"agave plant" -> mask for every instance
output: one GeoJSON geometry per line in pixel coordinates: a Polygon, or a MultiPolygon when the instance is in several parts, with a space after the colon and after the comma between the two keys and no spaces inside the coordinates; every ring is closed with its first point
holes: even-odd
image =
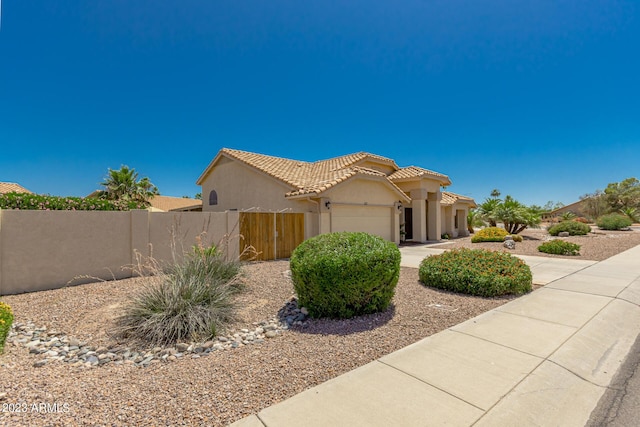
{"type": "Polygon", "coordinates": [[[620,209],[621,213],[626,216],[630,219],[635,223],[636,223],[640,222],[640,214],[636,208],[630,207],[620,209]]]}

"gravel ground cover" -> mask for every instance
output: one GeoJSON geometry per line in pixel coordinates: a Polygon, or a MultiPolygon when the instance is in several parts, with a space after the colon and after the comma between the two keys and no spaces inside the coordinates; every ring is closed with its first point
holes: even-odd
{"type": "Polygon", "coordinates": [[[505,249],[502,242],[489,242],[471,243],[471,237],[457,238],[448,243],[435,246],[440,249],[470,248],[507,251],[513,254],[587,260],[600,261],[640,244],[640,232],[636,230],[630,231],[605,231],[593,227],[593,232],[583,236],[572,236],[560,238],[549,235],[544,228],[536,229],[528,229],[519,234],[524,238],[523,242],[517,242],[514,250],[505,249]],[[568,256],[548,254],[538,251],[538,246],[546,241],[556,238],[581,245],[580,256],[568,256]]]}
{"type": "MultiPolygon", "coordinates": [[[[145,367],[109,364],[93,367],[73,366],[69,363],[53,362],[37,368],[32,365],[39,359],[21,345],[9,343],[0,357],[0,426],[123,425],[195,425],[222,426],[283,400],[309,388],[509,301],[513,297],[485,298],[458,295],[424,287],[418,281],[418,269],[402,268],[392,307],[386,312],[345,321],[311,320],[257,344],[242,345],[234,349],[215,351],[193,358],[187,355],[173,362],[156,363],[145,367]]],[[[29,322],[59,331],[96,347],[121,345],[110,335],[119,306],[149,278],[134,278],[124,280],[96,283],[41,292],[2,297],[14,309],[16,324],[29,322]]],[[[244,269],[245,292],[237,296],[239,308],[237,321],[230,327],[229,334],[245,329],[253,330],[263,322],[276,318],[280,310],[288,306],[293,295],[293,286],[287,274],[288,261],[249,263],[244,269]]],[[[569,258],[600,260],[640,244],[640,231],[599,233],[563,239],[582,245],[581,256],[569,258]]],[[[543,230],[526,230],[524,242],[516,244],[515,254],[559,257],[538,252],[536,247],[548,238],[543,230]]],[[[504,251],[501,243],[470,243],[469,238],[462,238],[440,247],[482,247],[504,251]]]]}
{"type": "MultiPolygon", "coordinates": [[[[53,362],[37,368],[32,365],[38,359],[23,346],[9,344],[0,358],[0,425],[16,426],[93,425],[225,425],[435,333],[507,302],[510,298],[483,298],[459,295],[427,288],[419,283],[417,269],[403,268],[391,308],[385,312],[345,321],[309,320],[259,344],[243,345],[235,349],[215,351],[197,358],[184,357],[174,362],[159,363],[144,367],[111,364],[93,367],[75,367],[68,363],[53,362]]],[[[49,291],[2,297],[13,308],[17,323],[31,322],[97,345],[114,345],[114,338],[108,335],[121,302],[149,278],[135,278],[89,284],[49,291]]],[[[276,315],[293,296],[293,286],[287,274],[288,261],[250,263],[244,267],[246,291],[238,296],[239,314],[233,329],[252,328],[276,315]]]]}

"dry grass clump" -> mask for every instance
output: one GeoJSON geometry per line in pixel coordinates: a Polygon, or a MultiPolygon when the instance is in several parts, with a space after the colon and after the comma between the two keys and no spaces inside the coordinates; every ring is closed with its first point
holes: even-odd
{"type": "Polygon", "coordinates": [[[240,272],[240,264],[237,260],[228,261],[220,250],[214,246],[207,248],[195,246],[191,253],[186,254],[183,260],[175,263],[162,270],[155,271],[153,279],[147,282],[138,293],[124,304],[123,313],[117,320],[116,334],[122,337],[157,345],[171,344],[181,341],[206,339],[215,336],[224,325],[234,320],[234,308],[233,297],[240,289],[240,283],[237,278],[240,272]]]}

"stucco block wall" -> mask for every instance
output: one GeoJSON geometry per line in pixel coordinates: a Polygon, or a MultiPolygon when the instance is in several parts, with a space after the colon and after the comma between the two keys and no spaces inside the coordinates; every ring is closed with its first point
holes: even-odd
{"type": "MultiPolygon", "coordinates": [[[[70,284],[80,284],[98,280],[131,277],[133,273],[130,267],[135,263],[137,251],[146,256],[150,255],[149,248],[153,246],[153,257],[161,262],[172,260],[171,242],[172,238],[171,228],[177,226],[178,239],[182,241],[177,251],[180,255],[183,247],[188,250],[195,242],[195,238],[206,228],[207,234],[204,243],[219,242],[226,233],[233,234],[233,227],[237,227],[237,213],[211,213],[197,212],[175,213],[155,213],[144,210],[125,212],[39,211],[13,210],[0,210],[0,295],[59,288],[70,284]]],[[[238,239],[232,237],[229,248],[231,256],[237,256],[238,239]]]]}
{"type": "MultiPolygon", "coordinates": [[[[54,285],[58,287],[79,276],[91,276],[105,279],[130,277],[130,273],[122,270],[122,266],[131,265],[131,212],[111,212],[104,216],[101,212],[35,211],[1,210],[0,215],[0,294],[24,292],[30,290],[51,289],[54,285]]],[[[86,283],[92,279],[78,279],[76,283],[86,283]]]]}
{"type": "Polygon", "coordinates": [[[203,211],[209,211],[222,212],[233,209],[244,210],[252,208],[258,208],[263,211],[278,211],[289,208],[293,212],[316,212],[317,208],[312,204],[303,200],[289,200],[285,198],[285,194],[292,189],[276,181],[270,177],[239,162],[221,158],[215,168],[205,179],[202,184],[203,211]],[[218,204],[213,206],[209,205],[209,195],[212,190],[216,191],[218,198],[218,204]]]}

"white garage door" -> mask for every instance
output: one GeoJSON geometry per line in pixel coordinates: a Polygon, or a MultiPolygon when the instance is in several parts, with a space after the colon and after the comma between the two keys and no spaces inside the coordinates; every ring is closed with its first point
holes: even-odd
{"type": "Polygon", "coordinates": [[[391,240],[391,236],[392,220],[390,207],[366,206],[331,206],[331,229],[333,232],[344,231],[360,231],[365,232],[379,236],[387,240],[391,240]]]}

